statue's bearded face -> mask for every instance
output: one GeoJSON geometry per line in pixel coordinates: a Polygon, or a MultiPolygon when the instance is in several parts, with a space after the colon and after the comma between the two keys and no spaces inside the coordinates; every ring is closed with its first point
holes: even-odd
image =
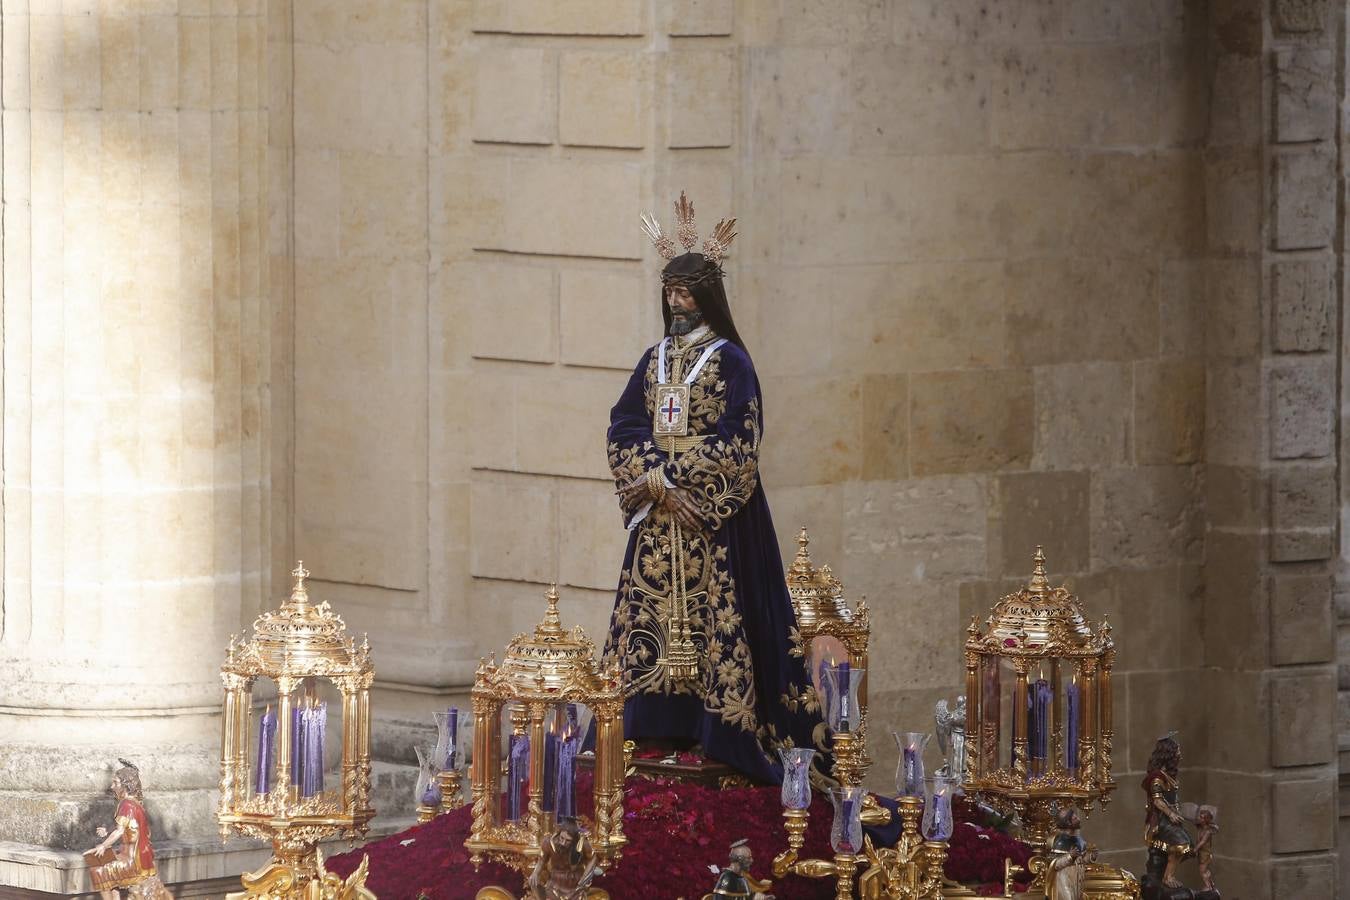
{"type": "Polygon", "coordinates": [[[671,319],[670,332],[675,335],[684,335],[689,333],[701,323],[703,317],[691,292],[685,287],[673,285],[666,289],[666,300],[671,310],[671,319]]]}

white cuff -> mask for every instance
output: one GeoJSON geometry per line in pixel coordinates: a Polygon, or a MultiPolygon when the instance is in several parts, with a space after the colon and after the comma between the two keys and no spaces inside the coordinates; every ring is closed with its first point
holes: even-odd
{"type": "Polygon", "coordinates": [[[650,512],[653,504],[649,501],[640,508],[629,521],[626,527],[630,531],[635,529],[647,516],[650,512]]]}

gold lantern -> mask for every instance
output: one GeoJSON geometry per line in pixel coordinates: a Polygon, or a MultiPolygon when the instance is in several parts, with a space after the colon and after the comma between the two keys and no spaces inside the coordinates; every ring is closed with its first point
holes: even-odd
{"type": "MultiPolygon", "coordinates": [[[[257,617],[252,637],[238,644],[233,637],[221,675],[224,687],[219,821],[224,835],[232,831],[272,841],[273,857],[263,869],[243,876],[244,891],[231,897],[297,898],[320,896],[369,896],[360,883],[342,884],[323,871],[316,844],[329,836],[353,838],[364,835],[375,811],[370,806],[369,692],[374,674],[367,640],[358,646],[327,602],[311,603],[305,582],[308,573],[300,563],[292,573],[295,585],[282,607],[257,617]],[[276,711],[254,712],[253,691],[258,679],[270,680],[276,686],[276,711]],[[328,697],[340,708],[338,741],[327,741],[328,697]],[[325,781],[326,759],[336,759],[341,751],[336,776],[325,781]]],[[[363,882],[365,866],[358,870],[363,882]]]]}
{"type": "Polygon", "coordinates": [[[999,600],[983,628],[972,618],[965,644],[968,749],[965,789],[1006,813],[1015,812],[1023,823],[1024,837],[1037,853],[1031,867],[1039,887],[1044,887],[1044,868],[1053,836],[1055,808],[1076,805],[1087,813],[1098,803],[1105,805],[1116,785],[1112,777],[1112,721],[1111,674],[1115,653],[1110,626],[1105,621],[1095,630],[1088,624],[1078,598],[1064,587],[1051,588],[1046,573],[1044,552],[1037,546],[1032,577],[1028,586],[999,600]]]}
{"type": "MultiPolygon", "coordinates": [[[[588,709],[594,724],[594,807],[589,817],[579,808],[572,812],[589,833],[589,842],[601,870],[617,859],[627,841],[622,830],[625,761],[622,728],[623,698],[620,675],[615,665],[602,669],[596,660],[594,646],[578,626],[572,633],[561,627],[556,585],[547,591],[547,613],[531,635],[518,635],[508,647],[501,665],[489,660],[479,665],[471,695],[475,727],[471,770],[472,826],[465,844],[476,866],[485,856],[527,873],[533,869],[545,842],[558,824],[558,800],[546,797],[546,786],[565,783],[566,774],[547,774],[550,741],[576,726],[571,709],[588,709]],[[502,751],[504,718],[508,737],[505,765],[502,751]],[[512,760],[528,760],[526,769],[514,772],[512,760]],[[527,783],[529,792],[512,794],[527,783]]],[[[507,896],[500,888],[492,888],[490,896],[507,896]]]]}
{"type": "MultiPolygon", "coordinates": [[[[797,537],[798,549],[793,562],[785,575],[796,619],[800,644],[793,652],[804,656],[808,672],[814,679],[818,676],[822,662],[842,654],[852,666],[867,672],[870,632],[869,614],[865,602],[859,601],[856,608],[850,609],[845,600],[843,585],[826,564],[816,568],[810,557],[807,529],[802,526],[797,537]]],[[[835,759],[834,775],[842,784],[852,786],[861,784],[871,763],[866,753],[866,729],[867,683],[865,674],[857,690],[862,722],[852,733],[835,734],[832,747],[835,759]]]]}

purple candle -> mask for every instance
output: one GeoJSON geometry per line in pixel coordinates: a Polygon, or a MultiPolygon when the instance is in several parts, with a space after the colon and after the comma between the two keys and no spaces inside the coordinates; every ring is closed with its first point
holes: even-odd
{"type": "Polygon", "coordinates": [[[999,732],[1001,720],[1001,682],[998,661],[986,659],[983,665],[982,676],[981,726],[980,737],[982,746],[975,751],[983,753],[985,769],[991,770],[998,767],[999,732]]]}
{"type": "Polygon", "coordinates": [[[527,800],[524,796],[528,783],[530,760],[530,750],[528,736],[521,734],[512,734],[509,739],[508,750],[508,766],[507,819],[513,821],[518,821],[527,807],[527,800]]]}
{"type": "Polygon", "coordinates": [[[1050,716],[1053,699],[1053,691],[1048,681],[1042,677],[1034,682],[1032,694],[1032,720],[1030,738],[1030,757],[1043,763],[1048,757],[1050,716]]]}
{"type": "Polygon", "coordinates": [[[290,784],[298,787],[302,786],[304,753],[304,733],[302,712],[303,706],[303,698],[292,707],[291,724],[291,749],[290,784]]]}
{"type": "Polygon", "coordinates": [[[555,812],[556,804],[558,785],[557,779],[558,771],[560,737],[552,729],[545,736],[544,759],[543,808],[545,812],[555,812]]]}
{"type": "Polygon", "coordinates": [[[458,758],[457,733],[458,727],[458,711],[456,707],[450,707],[447,711],[448,745],[445,767],[448,770],[457,768],[458,758]]]}
{"type": "Polygon", "coordinates": [[[575,721],[575,707],[569,708],[569,721],[558,742],[556,775],[554,779],[554,790],[555,794],[554,809],[558,817],[576,816],[575,791],[575,759],[579,749],[580,739],[579,730],[575,721]]]}
{"type": "Polygon", "coordinates": [[[830,679],[826,675],[827,671],[834,666],[833,660],[822,658],[817,666],[817,679],[822,695],[821,711],[828,720],[833,705],[832,685],[830,679]]]}
{"type": "Polygon", "coordinates": [[[313,749],[313,772],[311,781],[312,793],[321,793],[324,786],[324,770],[325,762],[324,757],[326,730],[326,702],[320,702],[312,710],[315,734],[315,739],[312,745],[313,749]]]}
{"type": "Polygon", "coordinates": [[[841,814],[844,821],[841,843],[845,851],[851,853],[856,853],[863,848],[855,845],[853,822],[856,815],[861,814],[854,811],[858,801],[847,795],[843,798],[841,814]]]}
{"type": "Polygon", "coordinates": [[[905,742],[902,749],[903,757],[903,796],[923,796],[925,776],[922,757],[925,742],[925,735],[918,733],[906,733],[905,742]]]}
{"type": "Polygon", "coordinates": [[[273,768],[273,750],[276,728],[276,715],[268,705],[259,721],[259,727],[255,784],[255,793],[264,795],[270,792],[273,768]]]}
{"type": "Polygon", "coordinates": [[[1075,674],[1066,692],[1067,709],[1066,718],[1066,766],[1071,771],[1076,771],[1078,767],[1078,742],[1080,707],[1080,695],[1075,674]]]}
{"type": "Polygon", "coordinates": [[[847,660],[838,665],[838,686],[839,694],[838,701],[840,705],[840,721],[851,724],[854,716],[849,704],[851,692],[851,666],[847,660]]]}

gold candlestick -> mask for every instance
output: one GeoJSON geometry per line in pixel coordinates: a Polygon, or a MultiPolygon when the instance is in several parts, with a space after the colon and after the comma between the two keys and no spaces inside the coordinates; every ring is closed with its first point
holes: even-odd
{"type": "Polygon", "coordinates": [[[804,845],[805,836],[809,815],[809,809],[784,809],[783,813],[789,850],[794,852],[800,850],[804,845]]]}
{"type": "Polygon", "coordinates": [[[440,772],[437,777],[440,794],[439,812],[444,813],[465,805],[462,790],[462,773],[456,769],[450,769],[440,772]]]}
{"type": "Polygon", "coordinates": [[[853,900],[853,880],[859,857],[852,854],[836,853],[834,864],[836,879],[836,900],[853,900]]]}

